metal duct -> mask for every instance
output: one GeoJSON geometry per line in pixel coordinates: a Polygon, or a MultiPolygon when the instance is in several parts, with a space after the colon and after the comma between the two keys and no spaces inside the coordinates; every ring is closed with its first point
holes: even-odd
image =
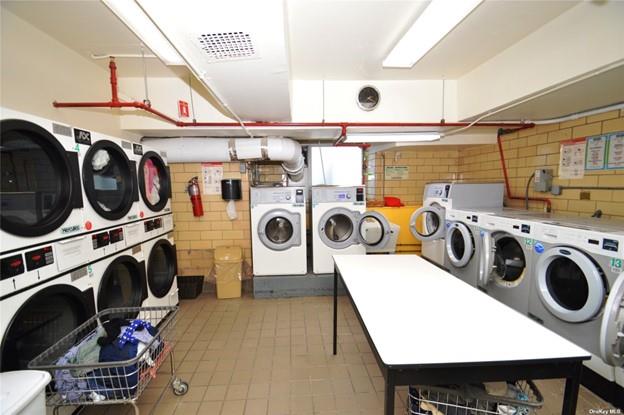
{"type": "Polygon", "coordinates": [[[282,161],[282,167],[292,181],[302,181],[304,169],[304,160],[300,144],[294,140],[286,138],[272,137],[248,139],[238,138],[223,139],[219,138],[185,137],[177,138],[144,138],[145,144],[167,153],[167,158],[169,163],[186,162],[216,162],[268,160],[275,161],[282,161]]]}

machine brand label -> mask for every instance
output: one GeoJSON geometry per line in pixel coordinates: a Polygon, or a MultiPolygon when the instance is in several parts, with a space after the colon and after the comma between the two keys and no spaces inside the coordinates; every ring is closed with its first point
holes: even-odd
{"type": "Polygon", "coordinates": [[[130,215],[126,218],[129,220],[134,220],[138,219],[138,215],[130,215]]]}
{"type": "Polygon", "coordinates": [[[75,232],[80,231],[81,227],[80,225],[74,225],[72,226],[61,228],[61,233],[63,234],[67,234],[75,232]]]}
{"type": "Polygon", "coordinates": [[[142,155],[143,153],[142,145],[140,144],[133,144],[133,153],[137,155],[142,155]]]}
{"type": "Polygon", "coordinates": [[[610,263],[612,272],[618,273],[622,272],[623,263],[622,259],[615,258],[611,258],[610,263]]]}
{"type": "Polygon", "coordinates": [[[88,131],[75,128],[74,129],[74,138],[76,143],[79,144],[91,145],[91,133],[88,131]]]}
{"type": "Polygon", "coordinates": [[[530,238],[525,238],[525,246],[530,247],[534,245],[535,244],[535,240],[530,238]]]}

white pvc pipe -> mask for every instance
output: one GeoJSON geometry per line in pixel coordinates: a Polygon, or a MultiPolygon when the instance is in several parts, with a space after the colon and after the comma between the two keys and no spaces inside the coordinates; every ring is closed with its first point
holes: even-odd
{"type": "Polygon", "coordinates": [[[186,162],[219,162],[264,160],[281,161],[283,168],[291,179],[298,182],[303,178],[304,162],[300,144],[294,140],[286,138],[255,138],[251,139],[230,138],[180,137],[178,138],[148,138],[144,140],[149,146],[167,153],[167,159],[169,163],[186,162]]]}

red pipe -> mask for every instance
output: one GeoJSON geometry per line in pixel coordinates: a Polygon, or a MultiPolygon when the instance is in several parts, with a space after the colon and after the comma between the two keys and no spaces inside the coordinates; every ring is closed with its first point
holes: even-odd
{"type": "MultiPolygon", "coordinates": [[[[497,136],[497,141],[503,173],[507,196],[508,199],[515,200],[525,200],[525,197],[517,196],[512,196],[506,165],[502,143],[502,135],[507,134],[524,129],[534,127],[530,124],[513,129],[506,129],[508,130],[499,129],[497,136]]],[[[550,199],[544,198],[529,197],[528,200],[535,201],[539,201],[545,203],[548,212],[552,211],[552,205],[550,199]]]]}
{"type": "MultiPolygon", "coordinates": [[[[117,68],[113,57],[109,63],[111,91],[111,101],[107,102],[53,102],[53,106],[57,108],[86,108],[90,107],[111,108],[134,108],[143,110],[155,115],[172,124],[178,127],[240,127],[240,124],[236,122],[186,122],[177,120],[157,110],[153,109],[150,105],[140,102],[123,102],[119,100],[118,95],[117,68]]],[[[442,126],[449,127],[463,127],[471,124],[466,122],[444,123],[413,123],[379,122],[370,123],[356,122],[247,122],[243,124],[248,127],[341,127],[341,138],[346,137],[347,127],[438,127],[442,126]]],[[[477,123],[473,126],[496,127],[511,127],[526,128],[528,124],[520,123],[489,123],[477,123]]]]}

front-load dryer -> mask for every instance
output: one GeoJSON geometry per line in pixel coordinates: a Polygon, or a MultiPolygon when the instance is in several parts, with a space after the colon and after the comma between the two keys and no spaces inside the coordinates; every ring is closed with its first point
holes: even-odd
{"type": "Polygon", "coordinates": [[[143,306],[175,306],[179,304],[177,277],[177,256],[173,234],[174,233],[170,232],[142,243],[142,248],[145,260],[148,293],[148,297],[143,306]]]}
{"type": "Polygon", "coordinates": [[[334,273],[334,266],[333,255],[356,254],[365,254],[368,247],[385,247],[392,237],[392,229],[390,224],[382,214],[372,211],[366,212],[365,188],[361,186],[348,187],[334,186],[321,186],[312,188],[312,205],[313,273],[318,274],[334,273]]]}
{"type": "Polygon", "coordinates": [[[79,147],[82,155],[80,167],[84,194],[84,226],[86,230],[92,232],[100,230],[122,227],[128,223],[140,220],[139,213],[139,198],[137,168],[132,143],[124,140],[86,131],[82,131],[83,138],[79,147]]]}
{"type": "Polygon", "coordinates": [[[486,292],[492,297],[523,314],[527,315],[534,265],[534,257],[533,246],[539,222],[525,216],[519,212],[515,214],[510,211],[505,212],[482,215],[480,224],[482,244],[478,282],[479,288],[486,292]]]}
{"type": "Polygon", "coordinates": [[[138,183],[140,200],[139,201],[138,212],[140,218],[144,219],[171,213],[171,178],[166,157],[166,153],[151,149],[150,147],[140,144],[133,144],[135,154],[141,152],[138,164],[138,183]]]}
{"type": "Polygon", "coordinates": [[[614,394],[615,398],[613,404],[617,407],[622,408],[624,404],[624,272],[619,275],[611,289],[605,307],[605,311],[602,320],[600,336],[600,349],[602,359],[608,364],[614,366],[615,389],[614,394]]]}
{"type": "Polygon", "coordinates": [[[0,372],[27,369],[28,363],[95,314],[93,279],[86,266],[15,292],[0,297],[0,372]]]}
{"type": "Polygon", "coordinates": [[[142,307],[148,296],[145,262],[142,246],[137,245],[93,263],[88,266],[89,273],[93,276],[93,281],[96,310],[101,311],[109,308],[130,307],[142,307]]]}
{"type": "Polygon", "coordinates": [[[425,186],[423,198],[423,206],[412,214],[410,221],[410,230],[414,237],[422,242],[420,255],[443,268],[445,263],[445,243],[444,239],[447,231],[446,224],[446,209],[490,208],[497,209],[502,209],[503,201],[503,183],[497,183],[442,182],[440,183],[429,183],[425,186]]]}
{"type": "Polygon", "coordinates": [[[2,119],[0,123],[0,172],[0,251],[2,255],[25,248],[71,237],[83,232],[83,205],[79,166],[79,152],[74,137],[77,130],[69,126],[31,115],[0,107],[2,119]]]}
{"type": "Polygon", "coordinates": [[[253,271],[254,275],[262,276],[279,275],[302,275],[307,273],[306,219],[305,187],[253,187],[250,191],[250,206],[252,238],[252,249],[253,271]]]}

